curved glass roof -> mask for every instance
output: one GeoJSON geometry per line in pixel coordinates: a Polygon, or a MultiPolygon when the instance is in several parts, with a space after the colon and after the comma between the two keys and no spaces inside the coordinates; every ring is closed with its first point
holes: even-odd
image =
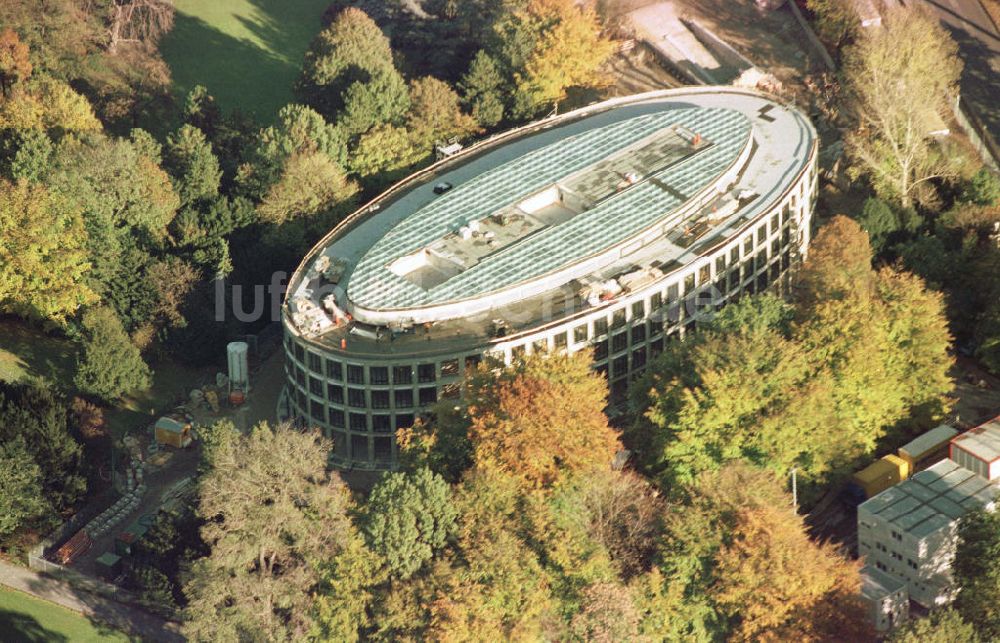
{"type": "MultiPolygon", "coordinates": [[[[753,127],[745,115],[733,109],[669,105],[661,112],[639,116],[582,132],[509,160],[457,186],[399,221],[359,259],[348,285],[348,298],[356,305],[376,311],[432,306],[470,299],[523,284],[619,245],[659,222],[670,217],[684,202],[729,169],[747,144],[753,127]],[[455,240],[457,232],[472,221],[483,221],[568,178],[579,186],[582,174],[620,153],[623,160],[632,149],[670,128],[675,138],[696,133],[704,148],[679,156],[664,167],[653,158],[651,171],[635,183],[572,213],[542,225],[488,253],[479,253],[472,262],[458,269],[449,263],[446,278],[415,281],[397,269],[403,259],[417,256],[447,238],[455,240]]],[[[615,172],[627,181],[631,175],[615,172]]]]}

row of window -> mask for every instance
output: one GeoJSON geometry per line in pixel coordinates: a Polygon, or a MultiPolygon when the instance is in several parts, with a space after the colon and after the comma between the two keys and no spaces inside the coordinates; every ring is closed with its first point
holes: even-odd
{"type": "MultiPolygon", "coordinates": [[[[299,363],[308,366],[309,371],[337,382],[362,385],[405,385],[436,382],[439,378],[451,378],[460,375],[459,358],[441,361],[439,370],[436,363],[423,363],[415,365],[367,366],[345,363],[329,358],[324,359],[317,353],[305,350],[304,346],[288,337],[288,345],[299,363]]],[[[465,367],[466,371],[474,369],[481,359],[480,355],[470,355],[465,358],[465,367]]]]}

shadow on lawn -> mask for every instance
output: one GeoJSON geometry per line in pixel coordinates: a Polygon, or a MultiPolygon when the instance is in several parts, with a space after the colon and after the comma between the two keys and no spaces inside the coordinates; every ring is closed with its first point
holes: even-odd
{"type": "Polygon", "coordinates": [[[70,640],[65,636],[45,628],[32,616],[20,613],[0,609],[0,630],[5,640],[29,643],[60,643],[70,640]]]}
{"type": "Polygon", "coordinates": [[[238,39],[221,32],[201,19],[177,12],[173,29],[161,46],[164,56],[171,64],[174,86],[178,96],[184,97],[197,85],[204,85],[226,110],[238,108],[264,122],[269,121],[279,108],[291,100],[291,87],[286,81],[297,76],[298,64],[284,60],[252,42],[238,39]]]}

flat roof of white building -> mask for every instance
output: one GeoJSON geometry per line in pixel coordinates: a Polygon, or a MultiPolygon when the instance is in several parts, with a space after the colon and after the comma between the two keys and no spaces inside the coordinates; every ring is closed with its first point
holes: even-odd
{"type": "Polygon", "coordinates": [[[867,565],[861,569],[861,593],[864,598],[873,601],[878,601],[906,587],[906,583],[871,565],[867,565]]]}
{"type": "Polygon", "coordinates": [[[859,510],[878,516],[896,526],[901,533],[907,533],[917,539],[921,539],[963,517],[966,513],[992,505],[1000,494],[1000,485],[987,481],[949,459],[945,459],[925,470],[875,496],[859,506],[859,510]]]}
{"type": "MultiPolygon", "coordinates": [[[[579,293],[590,286],[645,271],[653,281],[690,263],[753,224],[791,190],[809,166],[818,136],[802,112],[760,92],[724,87],[703,87],[669,90],[611,100],[533,124],[477,144],[404,180],[347,219],[311,250],[290,281],[286,321],[305,336],[336,346],[351,329],[322,321],[310,328],[296,322],[322,306],[332,289],[338,308],[352,315],[355,323],[394,328],[433,323],[426,339],[486,338],[493,318],[505,318],[513,334],[591,307],[579,293]],[[323,278],[327,264],[337,265],[336,287],[323,278]],[[454,186],[444,193],[434,188],[444,183],[454,186]]],[[[363,342],[363,347],[381,353],[385,348],[363,342]]],[[[365,340],[351,337],[356,348],[365,340]]]]}

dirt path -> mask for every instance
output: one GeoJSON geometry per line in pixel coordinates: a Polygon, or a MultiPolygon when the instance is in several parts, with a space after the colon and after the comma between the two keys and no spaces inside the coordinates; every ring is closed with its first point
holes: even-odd
{"type": "Polygon", "coordinates": [[[181,643],[186,640],[180,633],[179,625],[136,608],[75,589],[67,583],[39,574],[31,570],[0,562],[0,584],[7,586],[80,613],[103,624],[138,637],[145,641],[172,643],[181,643]]]}

